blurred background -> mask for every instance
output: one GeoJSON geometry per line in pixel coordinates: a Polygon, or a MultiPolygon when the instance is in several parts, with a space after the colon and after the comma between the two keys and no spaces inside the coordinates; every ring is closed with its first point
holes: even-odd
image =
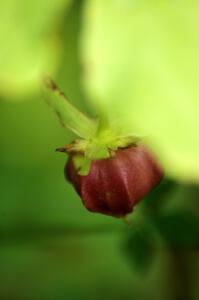
{"type": "Polygon", "coordinates": [[[83,111],[92,114],[93,110],[89,104],[82,83],[83,66],[81,62],[79,46],[83,24],[82,15],[86,1],[43,0],[29,1],[22,0],[18,1],[8,0],[0,3],[0,38],[1,42],[0,59],[0,196],[0,300],[20,300],[105,299],[190,300],[199,298],[198,282],[199,278],[199,185],[190,181],[183,183],[166,175],[162,183],[137,206],[131,217],[132,223],[129,227],[120,220],[86,211],[74,190],[64,179],[63,170],[67,159],[64,154],[55,153],[55,149],[64,145],[72,140],[74,136],[61,127],[56,117],[45,103],[40,90],[41,77],[45,74],[49,74],[72,101],[83,111]]]}

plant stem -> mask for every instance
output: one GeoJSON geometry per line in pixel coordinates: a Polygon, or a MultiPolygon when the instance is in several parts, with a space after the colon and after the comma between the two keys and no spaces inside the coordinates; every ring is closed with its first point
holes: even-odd
{"type": "Polygon", "coordinates": [[[170,264],[171,273],[169,278],[170,282],[170,285],[173,292],[173,300],[191,300],[192,298],[190,284],[190,274],[188,268],[188,264],[186,260],[186,253],[184,252],[180,249],[172,249],[170,253],[170,264]]]}

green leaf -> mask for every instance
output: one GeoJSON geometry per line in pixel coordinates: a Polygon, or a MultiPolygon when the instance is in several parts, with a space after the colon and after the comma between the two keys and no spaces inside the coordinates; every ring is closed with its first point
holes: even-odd
{"type": "Polygon", "coordinates": [[[91,101],[107,115],[113,126],[117,127],[125,134],[132,135],[136,134],[146,136],[146,141],[158,155],[165,167],[169,175],[181,180],[194,181],[199,181],[199,140],[198,136],[199,128],[199,62],[198,58],[199,48],[199,20],[198,16],[199,2],[186,0],[179,1],[167,0],[160,1],[150,0],[133,1],[127,0],[121,1],[87,0],[84,17],[84,29],[82,37],[82,56],[85,66],[84,84],[90,96],[91,101]]]}
{"type": "Polygon", "coordinates": [[[145,210],[147,208],[148,213],[153,216],[153,215],[158,214],[163,210],[164,210],[168,203],[168,199],[169,199],[175,194],[177,189],[178,189],[179,185],[174,181],[169,180],[165,178],[166,179],[163,179],[159,185],[154,189],[145,197],[145,201],[142,202],[142,205],[145,206],[145,210]]]}
{"type": "Polygon", "coordinates": [[[6,95],[20,95],[27,91],[38,89],[38,84],[43,74],[52,73],[57,69],[59,55],[61,47],[58,36],[58,29],[60,24],[60,20],[64,17],[64,13],[69,6],[72,0],[28,0],[9,0],[0,2],[0,82],[0,92],[6,95]]]}
{"type": "Polygon", "coordinates": [[[142,226],[137,229],[132,229],[132,230],[129,234],[125,243],[125,248],[127,256],[131,265],[134,270],[142,274],[149,270],[153,263],[155,256],[155,245],[154,239],[150,230],[145,224],[144,226],[142,226]]]}
{"type": "Polygon", "coordinates": [[[79,136],[83,138],[89,138],[95,133],[97,126],[96,122],[90,119],[69,102],[65,95],[61,92],[52,80],[48,79],[46,79],[43,91],[44,97],[49,105],[52,107],[60,120],[62,125],[67,128],[69,129],[79,136]]]}
{"type": "Polygon", "coordinates": [[[179,212],[174,212],[169,215],[161,215],[155,219],[156,227],[167,242],[171,246],[184,250],[189,249],[198,249],[199,245],[199,217],[190,212],[183,211],[179,212]]]}

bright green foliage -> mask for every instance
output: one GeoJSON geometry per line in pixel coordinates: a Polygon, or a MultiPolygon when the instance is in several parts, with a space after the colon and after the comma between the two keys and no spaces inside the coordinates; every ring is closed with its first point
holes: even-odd
{"type": "Polygon", "coordinates": [[[62,15],[66,7],[70,4],[71,0],[36,0],[32,1],[20,0],[8,0],[0,2],[0,64],[0,92],[6,95],[20,93],[30,89],[35,90],[38,86],[38,82],[44,74],[53,72],[58,62],[57,58],[60,50],[60,42],[57,36],[57,32],[58,26],[57,21],[62,15]]]}
{"type": "Polygon", "coordinates": [[[169,174],[181,180],[199,181],[199,140],[198,136],[199,128],[199,61],[198,57],[199,49],[199,20],[198,16],[199,2],[184,0],[180,1],[166,0],[161,1],[149,0],[136,1],[126,0],[122,1],[88,0],[85,9],[84,19],[85,27],[82,38],[82,55],[85,65],[85,86],[90,95],[91,101],[107,115],[115,128],[119,129],[125,134],[141,134],[146,136],[146,141],[158,154],[169,174]]]}

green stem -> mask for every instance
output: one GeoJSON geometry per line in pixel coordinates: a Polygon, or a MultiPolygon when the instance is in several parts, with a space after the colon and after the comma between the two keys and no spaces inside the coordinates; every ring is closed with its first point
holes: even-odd
{"type": "Polygon", "coordinates": [[[182,250],[178,249],[171,249],[170,255],[171,273],[169,277],[170,283],[170,285],[173,291],[173,300],[191,300],[192,298],[190,284],[190,274],[189,272],[185,254],[182,250]]]}

